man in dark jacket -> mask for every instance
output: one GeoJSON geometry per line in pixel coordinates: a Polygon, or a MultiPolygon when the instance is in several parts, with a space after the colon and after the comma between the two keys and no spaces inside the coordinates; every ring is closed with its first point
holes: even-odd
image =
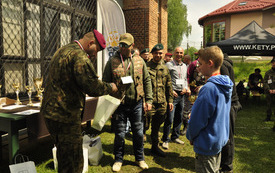
{"type": "MultiPolygon", "coordinates": [[[[271,121],[272,109],[273,108],[274,108],[275,90],[275,60],[274,55],[272,61],[271,59],[272,68],[265,73],[264,80],[264,88],[266,96],[267,104],[267,116],[265,120],[266,121],[271,121]],[[273,106],[272,105],[273,103],[273,106]]],[[[274,124],[273,130],[275,130],[275,121],[274,124]]]]}
{"type": "Polygon", "coordinates": [[[143,135],[142,108],[142,104],[147,112],[152,109],[152,100],[153,102],[151,80],[144,61],[140,56],[134,55],[130,52],[134,45],[134,37],[129,33],[125,33],[120,36],[119,43],[119,49],[111,59],[107,63],[104,70],[103,77],[103,81],[109,82],[113,82],[117,85],[119,89],[115,96],[116,97],[123,100],[115,112],[115,133],[114,148],[115,162],[112,167],[113,172],[119,172],[122,166],[124,154],[125,140],[125,134],[126,128],[127,118],[129,118],[131,124],[131,128],[133,135],[133,147],[135,156],[136,164],[143,169],[148,169],[148,166],[144,160],[143,135]],[[143,99],[144,98],[145,102],[143,105],[143,99]]]}
{"type": "Polygon", "coordinates": [[[234,78],[233,61],[230,59],[229,58],[227,54],[224,54],[224,58],[223,63],[221,67],[220,71],[222,75],[228,75],[232,81],[234,85],[233,84],[233,88],[231,100],[230,119],[230,127],[229,140],[227,144],[223,147],[221,154],[221,164],[220,169],[221,167],[221,172],[233,172],[233,166],[234,148],[235,144],[234,139],[234,134],[235,120],[237,116],[237,112],[241,109],[241,104],[240,104],[238,96],[236,90],[235,82],[234,78]]]}

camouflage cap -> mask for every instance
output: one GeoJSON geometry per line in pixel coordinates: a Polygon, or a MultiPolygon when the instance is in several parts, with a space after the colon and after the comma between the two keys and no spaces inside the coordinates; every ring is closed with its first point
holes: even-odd
{"type": "Polygon", "coordinates": [[[159,50],[163,50],[164,47],[163,46],[161,43],[159,43],[155,45],[152,49],[150,53],[154,53],[152,52],[159,50]]]}
{"type": "Polygon", "coordinates": [[[149,48],[147,48],[143,49],[140,53],[141,54],[145,53],[149,53],[149,48]]]}
{"type": "Polygon", "coordinates": [[[124,34],[123,34],[120,36],[119,43],[124,43],[128,45],[129,46],[133,44],[134,42],[134,38],[130,33],[126,33],[124,34]]]}

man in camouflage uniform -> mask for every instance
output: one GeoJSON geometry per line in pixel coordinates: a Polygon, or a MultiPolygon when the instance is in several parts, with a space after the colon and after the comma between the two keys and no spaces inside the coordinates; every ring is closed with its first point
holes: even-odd
{"type": "Polygon", "coordinates": [[[149,52],[149,48],[147,48],[143,49],[140,53],[141,59],[142,57],[145,62],[149,62],[150,60],[149,52]]]}
{"type": "Polygon", "coordinates": [[[58,172],[66,173],[70,172],[77,173],[81,173],[83,168],[83,159],[81,127],[81,121],[85,99],[85,94],[96,97],[114,92],[118,89],[115,84],[106,83],[99,80],[93,66],[90,58],[96,58],[97,52],[105,48],[105,41],[103,35],[95,30],[92,32],[88,32],[79,41],[75,41],[57,50],[52,59],[51,62],[48,76],[44,84],[45,88],[44,96],[41,108],[41,113],[45,118],[46,124],[57,148],[58,172]]]}
{"type": "MultiPolygon", "coordinates": [[[[272,109],[272,104],[274,105],[275,102],[274,100],[275,98],[275,58],[274,55],[272,61],[271,59],[272,67],[272,68],[265,73],[264,80],[264,90],[266,95],[267,105],[267,116],[265,120],[266,121],[271,121],[272,109]]],[[[275,122],[274,125],[273,129],[275,132],[275,122]]],[[[273,109],[274,107],[273,105],[273,109]]]]}
{"type": "MultiPolygon", "coordinates": [[[[147,139],[146,136],[146,132],[149,128],[150,126],[150,122],[151,120],[149,116],[148,117],[148,112],[143,111],[143,123],[144,127],[143,129],[144,139],[144,143],[147,139]]],[[[145,62],[146,63],[150,61],[149,50],[149,48],[147,48],[143,49],[140,53],[140,57],[143,58],[143,59],[145,62]]]]}
{"type": "Polygon", "coordinates": [[[152,128],[151,134],[152,146],[151,151],[152,153],[157,155],[158,156],[165,157],[165,154],[158,146],[159,141],[158,136],[159,130],[161,125],[164,121],[166,117],[167,108],[167,104],[168,102],[168,107],[171,112],[173,108],[173,91],[172,87],[171,78],[167,66],[162,63],[161,63],[163,52],[163,46],[160,42],[159,44],[155,45],[152,50],[151,52],[153,56],[153,57],[150,62],[147,62],[147,68],[151,78],[153,94],[153,104],[152,108],[148,113],[148,117],[152,118],[151,126],[152,128]]]}
{"type": "Polygon", "coordinates": [[[115,135],[114,148],[115,162],[112,168],[112,170],[116,172],[120,171],[122,165],[124,153],[125,137],[125,133],[127,118],[129,118],[131,124],[131,128],[133,135],[133,144],[135,159],[138,165],[143,169],[148,169],[148,165],[144,162],[143,133],[142,110],[143,98],[146,100],[144,105],[146,111],[151,109],[153,99],[152,95],[152,91],[151,80],[147,70],[146,65],[142,58],[139,56],[132,56],[131,51],[134,45],[134,39],[132,35],[128,33],[124,33],[126,34],[121,35],[119,42],[119,49],[113,57],[107,62],[103,75],[103,81],[110,82],[114,82],[118,86],[119,90],[117,94],[113,95],[118,98],[124,98],[122,102],[114,113],[115,117],[115,135]]]}

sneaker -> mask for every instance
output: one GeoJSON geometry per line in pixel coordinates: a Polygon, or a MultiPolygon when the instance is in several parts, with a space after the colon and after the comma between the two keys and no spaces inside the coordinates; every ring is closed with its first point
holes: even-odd
{"type": "Polygon", "coordinates": [[[167,142],[163,142],[162,146],[163,148],[168,150],[169,148],[169,143],[167,142]]]}
{"type": "Polygon", "coordinates": [[[176,139],[174,139],[173,142],[183,145],[184,145],[184,142],[178,138],[176,139]]]}
{"type": "Polygon", "coordinates": [[[137,165],[144,170],[149,168],[145,161],[144,160],[142,161],[136,161],[137,165]]]}
{"type": "Polygon", "coordinates": [[[158,156],[163,157],[167,156],[165,155],[165,151],[164,153],[157,145],[156,147],[152,147],[151,149],[151,153],[158,156]]]}
{"type": "Polygon", "coordinates": [[[122,162],[115,162],[112,167],[112,171],[117,172],[119,172],[121,170],[122,162]]]}

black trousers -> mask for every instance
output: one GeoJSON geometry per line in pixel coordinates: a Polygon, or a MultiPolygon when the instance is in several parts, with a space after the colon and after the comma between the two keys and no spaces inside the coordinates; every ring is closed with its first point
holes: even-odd
{"type": "Polygon", "coordinates": [[[221,164],[220,166],[223,171],[229,171],[233,170],[233,166],[234,150],[235,144],[234,140],[234,136],[235,132],[234,133],[235,125],[235,120],[237,116],[237,112],[241,109],[241,104],[237,101],[231,103],[230,116],[230,124],[229,139],[226,145],[222,148],[221,155],[221,164]]]}

